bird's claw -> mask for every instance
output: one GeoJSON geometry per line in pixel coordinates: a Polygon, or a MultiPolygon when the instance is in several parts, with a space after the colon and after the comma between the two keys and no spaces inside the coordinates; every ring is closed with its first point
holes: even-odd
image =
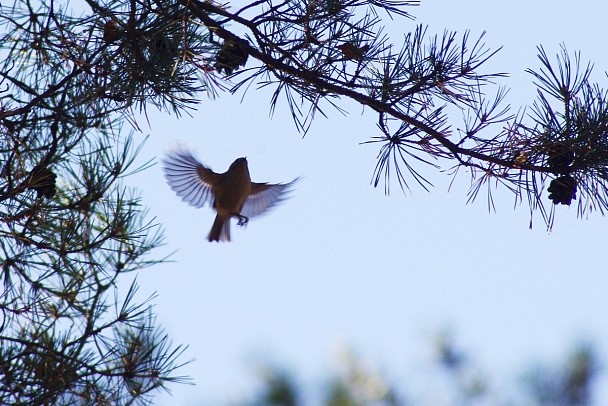
{"type": "Polygon", "coordinates": [[[237,223],[238,226],[244,226],[248,223],[249,219],[248,217],[240,215],[237,215],[237,216],[239,219],[237,223]]]}

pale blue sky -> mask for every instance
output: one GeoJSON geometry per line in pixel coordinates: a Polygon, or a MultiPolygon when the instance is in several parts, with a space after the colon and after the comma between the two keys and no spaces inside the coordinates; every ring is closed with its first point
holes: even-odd
{"type": "MultiPolygon", "coordinates": [[[[205,239],[213,220],[213,211],[186,206],[165,184],[160,164],[126,181],[142,189],[143,201],[166,231],[167,245],[156,254],[177,250],[172,262],[146,269],[138,274],[142,297],[157,291],[155,312],[174,342],[191,345],[184,357],[197,359],[179,372],[193,376],[196,386],[172,385],[173,394],[156,397],[158,405],[217,405],[251,396],[255,380],[253,369],[257,361],[268,359],[289,367],[307,383],[317,386],[330,370],[336,350],[345,343],[381,369],[395,382],[415,381],[430,364],[431,336],[449,327],[459,343],[492,376],[514,380],[532,359],[556,360],[581,339],[594,340],[603,355],[608,357],[608,319],[605,314],[608,282],[606,240],[608,220],[595,213],[587,220],[576,219],[576,207],[559,207],[553,233],[548,235],[538,212],[533,231],[528,230],[529,216],[527,205],[513,209],[513,197],[504,191],[497,194],[497,214],[487,212],[485,198],[466,206],[469,177],[463,173],[447,193],[450,178],[428,167],[421,170],[435,186],[429,194],[412,183],[414,195],[403,196],[395,184],[390,197],[369,185],[379,146],[358,145],[376,134],[376,117],[345,99],[343,106],[351,113],[346,117],[329,109],[329,120],[319,117],[304,140],[296,131],[285,104],[280,104],[272,120],[268,115],[269,92],[251,90],[241,104],[241,97],[222,94],[218,100],[204,100],[192,117],[176,118],[150,113],[150,139],[142,151],[141,161],[161,156],[178,142],[191,147],[199,159],[216,171],[224,171],[236,157],[247,156],[253,181],[286,182],[303,175],[290,199],[263,218],[253,219],[245,230],[233,225],[231,244],[210,244],[205,239]]],[[[473,38],[485,30],[487,45],[504,48],[487,66],[485,71],[506,71],[511,75],[501,82],[512,89],[507,101],[515,108],[532,102],[536,91],[525,69],[539,67],[536,46],[541,43],[549,55],[557,54],[562,41],[571,52],[580,49],[583,61],[595,62],[595,79],[607,86],[608,57],[605,44],[608,3],[599,0],[577,3],[562,1],[426,1],[410,10],[418,19],[390,23],[389,33],[396,43],[418,23],[429,25],[429,34],[469,29],[473,38]]],[[[452,119],[454,128],[463,126],[460,115],[452,119]]]]}

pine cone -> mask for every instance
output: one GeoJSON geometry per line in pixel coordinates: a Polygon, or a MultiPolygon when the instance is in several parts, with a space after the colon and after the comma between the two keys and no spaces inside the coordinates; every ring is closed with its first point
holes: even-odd
{"type": "Polygon", "coordinates": [[[577,185],[575,179],[568,175],[564,175],[552,180],[548,189],[549,195],[549,199],[552,200],[555,205],[559,204],[566,205],[570,205],[572,200],[576,198],[577,185]]]}
{"type": "Polygon", "coordinates": [[[243,49],[240,44],[234,41],[227,40],[217,54],[215,68],[221,73],[223,69],[227,75],[229,75],[241,66],[245,66],[248,56],[247,51],[243,49]]]}
{"type": "Polygon", "coordinates": [[[121,31],[114,20],[109,20],[104,24],[103,35],[103,40],[109,44],[115,42],[121,38],[123,33],[121,31]]]}
{"type": "Polygon", "coordinates": [[[569,147],[563,143],[556,143],[549,147],[548,151],[547,162],[548,167],[552,169],[554,173],[568,173],[571,165],[574,160],[574,151],[569,147]]]}
{"type": "Polygon", "coordinates": [[[162,53],[160,54],[167,53],[174,55],[177,51],[177,47],[172,40],[164,36],[160,35],[155,37],[153,42],[154,50],[158,53],[162,53]]]}
{"type": "Polygon", "coordinates": [[[56,191],[56,176],[50,169],[46,168],[42,168],[37,164],[32,170],[29,176],[29,182],[28,189],[32,190],[36,190],[38,199],[43,196],[50,199],[55,195],[56,191]]]}
{"type": "Polygon", "coordinates": [[[343,52],[342,53],[347,60],[353,60],[362,61],[366,53],[369,49],[369,45],[365,45],[358,47],[352,42],[346,42],[336,47],[343,52]]]}
{"type": "Polygon", "coordinates": [[[344,5],[342,1],[340,0],[327,0],[322,2],[322,3],[328,14],[334,16],[338,14],[344,9],[344,5]]]}

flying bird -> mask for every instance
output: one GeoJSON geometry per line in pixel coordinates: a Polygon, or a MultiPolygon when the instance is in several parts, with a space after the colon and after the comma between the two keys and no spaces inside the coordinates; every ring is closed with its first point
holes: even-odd
{"type": "Polygon", "coordinates": [[[299,178],[285,184],[272,184],[251,182],[247,160],[243,157],[236,159],[225,173],[218,174],[206,167],[195,159],[188,150],[179,149],[169,153],[163,161],[164,165],[163,169],[168,183],[171,188],[182,200],[195,207],[199,208],[209,203],[217,213],[208,237],[208,241],[230,241],[230,221],[232,217],[237,217],[239,226],[244,226],[250,218],[263,213],[285,198],[285,195],[299,178]]]}

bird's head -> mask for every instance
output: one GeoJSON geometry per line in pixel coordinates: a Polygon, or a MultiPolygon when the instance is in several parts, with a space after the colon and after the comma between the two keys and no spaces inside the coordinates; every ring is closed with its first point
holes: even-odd
{"type": "Polygon", "coordinates": [[[247,166],[247,161],[246,157],[240,157],[242,158],[238,158],[231,164],[230,169],[243,165],[247,166]]]}

